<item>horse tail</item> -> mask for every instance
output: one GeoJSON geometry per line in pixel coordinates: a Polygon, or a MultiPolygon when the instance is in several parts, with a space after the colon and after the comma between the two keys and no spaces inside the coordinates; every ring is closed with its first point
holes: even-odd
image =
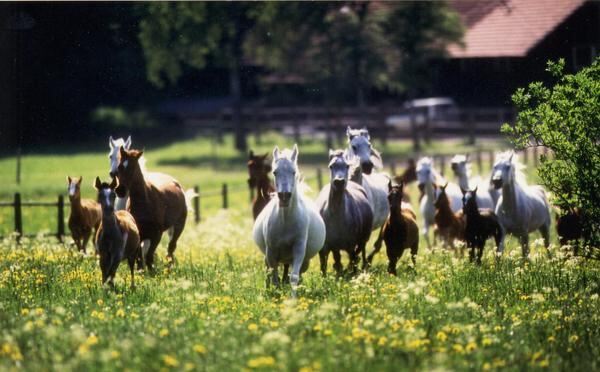
{"type": "Polygon", "coordinates": [[[187,209],[191,212],[194,210],[192,204],[192,200],[197,197],[199,196],[199,194],[195,192],[195,190],[191,188],[187,190],[186,190],[184,194],[185,196],[185,201],[187,209]]]}

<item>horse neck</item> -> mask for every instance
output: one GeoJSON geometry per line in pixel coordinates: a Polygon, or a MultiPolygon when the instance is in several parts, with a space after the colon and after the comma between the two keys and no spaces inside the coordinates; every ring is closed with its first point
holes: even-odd
{"type": "Polygon", "coordinates": [[[145,179],[141,169],[137,167],[133,175],[133,179],[128,188],[129,196],[132,201],[143,198],[145,200],[148,196],[149,187],[145,179]]]}
{"type": "Polygon", "coordinates": [[[328,204],[334,207],[339,210],[343,210],[345,206],[344,200],[345,200],[344,196],[345,196],[346,189],[337,190],[337,191],[330,185],[328,201],[328,204]]]}
{"type": "Polygon", "coordinates": [[[454,216],[454,214],[450,206],[450,202],[449,199],[446,199],[438,209],[438,210],[440,214],[443,218],[448,219],[452,217],[450,216],[454,216]]]}
{"type": "Polygon", "coordinates": [[[398,203],[398,204],[391,207],[390,210],[390,214],[389,216],[391,224],[395,225],[400,224],[404,224],[404,217],[402,214],[402,210],[401,203],[398,203]]]}
{"type": "Polygon", "coordinates": [[[517,193],[523,191],[513,178],[513,181],[504,183],[502,187],[503,209],[509,212],[514,212],[517,208],[517,193]]]}
{"type": "Polygon", "coordinates": [[[466,173],[462,173],[458,175],[458,181],[460,188],[464,190],[468,190],[469,189],[469,185],[468,178],[466,173]]]}
{"type": "Polygon", "coordinates": [[[102,214],[102,227],[104,231],[104,234],[111,234],[111,235],[119,232],[117,219],[115,214],[114,211],[111,213],[106,213],[103,209],[102,214]]]}
{"type": "Polygon", "coordinates": [[[293,216],[296,212],[298,209],[300,199],[298,187],[298,182],[296,182],[294,189],[292,193],[289,205],[285,208],[279,208],[281,209],[284,216],[284,217],[289,216],[293,216]]]}
{"type": "Polygon", "coordinates": [[[81,214],[83,209],[82,207],[81,200],[81,196],[80,194],[77,196],[73,197],[70,201],[71,206],[71,210],[72,214],[81,214]]]}
{"type": "Polygon", "coordinates": [[[434,202],[435,192],[433,184],[434,183],[430,181],[425,183],[424,194],[428,197],[432,204],[434,202]]]}

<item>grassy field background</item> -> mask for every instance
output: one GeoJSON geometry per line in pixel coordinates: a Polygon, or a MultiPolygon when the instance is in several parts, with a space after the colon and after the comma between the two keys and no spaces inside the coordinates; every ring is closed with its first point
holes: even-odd
{"type": "MultiPolygon", "coordinates": [[[[262,257],[251,238],[252,223],[246,181],[245,157],[232,151],[230,137],[220,147],[203,137],[159,148],[146,148],[149,169],[171,173],[189,187],[198,184],[202,191],[218,190],[224,181],[241,191],[231,194],[229,210],[220,209],[220,197],[202,199],[203,221],[197,225],[189,220],[176,252],[177,263],[171,271],[166,269],[164,240],[158,250],[158,273],[136,275],[137,288],[129,289],[126,265],[119,267],[116,292],[105,290],[100,284],[100,271],[95,257],[81,255],[51,238],[24,239],[19,247],[11,238],[0,241],[0,369],[53,370],[252,370],[256,369],[300,371],[363,370],[597,370],[600,366],[600,337],[599,263],[572,257],[553,240],[550,259],[533,234],[531,261],[523,261],[515,239],[509,239],[504,257],[496,263],[491,243],[487,245],[482,266],[471,265],[466,258],[438,247],[429,251],[421,241],[416,269],[410,268],[408,256],[398,264],[399,277],[387,276],[385,252],[378,254],[372,269],[355,277],[335,278],[331,265],[328,277],[321,277],[316,259],[305,276],[297,301],[289,298],[290,287],[265,289],[266,274],[262,257]]],[[[91,181],[97,175],[108,179],[107,149],[100,147],[84,153],[28,155],[23,158],[23,183],[18,187],[9,181],[0,192],[0,200],[9,200],[18,189],[26,200],[55,200],[57,193],[66,193],[65,175],[83,175],[87,186],[83,196],[94,197],[91,181]]],[[[326,152],[319,140],[301,144],[299,163],[316,195],[315,168],[325,169],[326,152]]],[[[36,210],[24,213],[25,229],[54,228],[55,215],[36,210]]],[[[383,149],[385,161],[406,159],[411,144],[399,141],[383,149]]],[[[425,151],[453,153],[469,150],[460,141],[435,143],[425,151]]],[[[14,158],[0,159],[1,179],[14,179],[14,158]]],[[[291,141],[269,134],[257,151],[270,151],[273,143],[288,147],[291,141]]],[[[11,230],[11,210],[2,212],[3,234],[11,230]]],[[[485,149],[504,147],[500,142],[484,143],[485,149]]],[[[410,189],[413,202],[417,200],[415,186],[410,189]]],[[[535,172],[527,171],[531,181],[535,181],[535,172]]]]}

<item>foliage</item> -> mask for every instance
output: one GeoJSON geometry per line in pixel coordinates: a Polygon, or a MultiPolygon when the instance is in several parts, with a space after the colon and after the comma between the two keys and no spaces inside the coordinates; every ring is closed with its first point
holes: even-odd
{"type": "Polygon", "coordinates": [[[157,121],[147,110],[137,110],[129,111],[123,107],[119,106],[101,106],[94,110],[91,115],[91,121],[95,124],[110,128],[114,130],[123,130],[154,127],[159,125],[157,121]]]}
{"type": "Polygon", "coordinates": [[[552,157],[543,156],[538,171],[541,181],[555,196],[555,204],[566,210],[580,208],[583,212],[584,234],[588,244],[594,247],[600,247],[600,188],[598,182],[600,178],[600,57],[592,65],[574,74],[564,74],[564,59],[556,63],[548,62],[548,70],[557,80],[554,86],[546,87],[540,82],[531,83],[527,89],[519,88],[513,96],[513,100],[519,112],[514,128],[505,123],[503,130],[510,135],[518,149],[530,146],[545,146],[551,150],[552,157]]]}
{"type": "Polygon", "coordinates": [[[197,226],[187,225],[176,253],[178,261],[172,272],[166,269],[164,242],[157,252],[160,261],[157,275],[137,274],[135,289],[129,289],[127,266],[122,264],[116,278],[117,292],[102,289],[97,260],[92,256],[83,256],[52,241],[24,239],[19,248],[9,239],[0,243],[0,369],[51,370],[228,370],[257,369],[298,371],[427,370],[522,370],[548,367],[554,370],[597,370],[600,366],[600,334],[599,263],[565,256],[563,251],[553,250],[554,258],[549,261],[541,244],[535,243],[531,263],[522,263],[517,242],[513,241],[502,261],[496,265],[491,248],[486,251],[482,267],[470,264],[467,258],[457,259],[452,252],[420,250],[415,271],[408,268],[408,256],[399,262],[399,277],[387,276],[384,253],[377,256],[372,270],[356,277],[335,278],[331,268],[328,277],[322,278],[315,261],[305,277],[298,301],[289,300],[289,288],[265,290],[264,260],[251,240],[251,219],[246,211],[222,211],[197,226]]]}

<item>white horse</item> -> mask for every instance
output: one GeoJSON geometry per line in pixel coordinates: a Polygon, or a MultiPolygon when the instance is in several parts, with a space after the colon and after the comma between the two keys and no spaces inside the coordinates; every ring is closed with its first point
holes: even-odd
{"type": "MultiPolygon", "coordinates": [[[[429,228],[434,225],[434,221],[436,209],[434,204],[438,196],[437,185],[442,185],[446,183],[444,179],[433,167],[433,160],[429,157],[423,157],[417,163],[416,171],[418,187],[423,192],[423,196],[420,201],[420,210],[423,221],[423,227],[422,232],[426,240],[428,247],[431,248],[431,244],[429,238],[429,228]]],[[[450,203],[450,207],[454,213],[462,209],[462,194],[459,187],[455,184],[448,184],[445,190],[450,203]]]]}
{"type": "Polygon", "coordinates": [[[479,208],[487,208],[493,211],[499,196],[498,191],[492,188],[490,190],[490,183],[491,179],[486,183],[479,177],[469,178],[471,174],[471,165],[469,161],[469,154],[465,155],[455,155],[451,160],[451,169],[458,180],[458,184],[461,190],[471,190],[476,187],[481,191],[476,194],[476,200],[479,208]]]}
{"type": "MultiPolygon", "coordinates": [[[[130,149],[132,143],[131,136],[128,136],[127,140],[123,140],[123,138],[118,138],[115,141],[111,135],[109,138],[109,144],[110,150],[108,156],[110,165],[110,169],[109,174],[112,178],[116,177],[118,173],[118,167],[120,160],[120,152],[119,150],[121,146],[126,150],[130,149]]],[[[121,198],[117,196],[115,202],[115,210],[126,210],[128,196],[121,198]]]]}
{"type": "MultiPolygon", "coordinates": [[[[348,125],[347,129],[348,145],[348,155],[359,159],[362,176],[361,184],[367,194],[367,198],[373,210],[373,230],[380,228],[385,223],[390,211],[388,199],[388,185],[390,178],[386,175],[373,170],[382,168],[382,162],[380,154],[372,148],[368,131],[366,128],[360,129],[351,129],[348,125]]],[[[381,246],[381,236],[379,235],[375,244],[376,249],[381,246]]]]}
{"type": "Polygon", "coordinates": [[[272,284],[279,286],[278,267],[280,263],[292,265],[290,281],[292,288],[292,295],[295,296],[301,273],[307,270],[311,258],[315,256],[323,247],[326,235],[325,224],[316,207],[310,199],[303,195],[302,189],[303,185],[299,181],[299,173],[297,163],[298,149],[295,144],[292,150],[284,150],[280,152],[278,146],[274,149],[272,166],[277,194],[265,207],[258,216],[254,224],[253,233],[254,241],[265,256],[265,261],[272,274],[272,284]]]}
{"type": "MultiPolygon", "coordinates": [[[[517,160],[513,151],[499,154],[493,168],[492,181],[496,189],[501,189],[501,194],[495,212],[504,230],[518,238],[521,244],[523,257],[527,257],[529,253],[529,233],[535,230],[539,230],[544,240],[544,244],[547,250],[549,244],[550,214],[548,201],[545,190],[539,185],[530,186],[526,184],[524,175],[521,171],[522,166],[517,160]]],[[[504,247],[503,241],[498,254],[502,254],[504,247]]]]}

